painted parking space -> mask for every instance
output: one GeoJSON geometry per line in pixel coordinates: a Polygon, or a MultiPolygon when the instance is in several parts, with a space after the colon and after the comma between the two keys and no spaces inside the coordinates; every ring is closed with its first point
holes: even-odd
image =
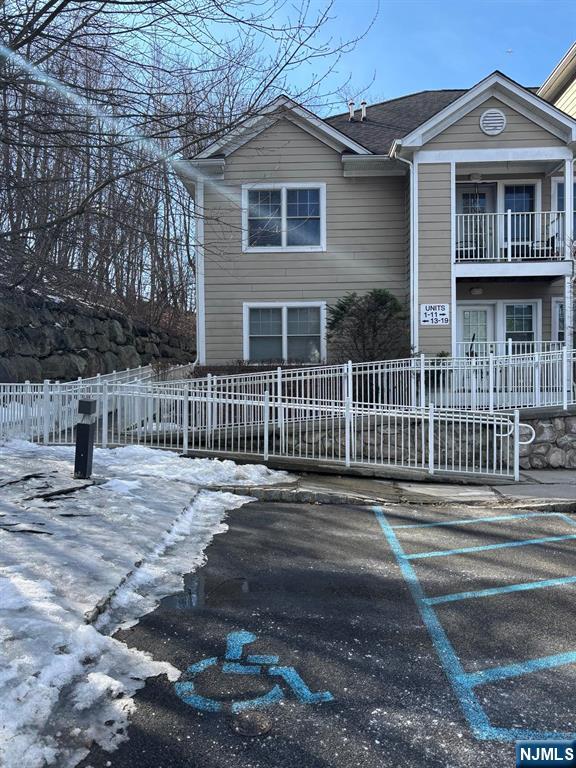
{"type": "Polygon", "coordinates": [[[468,723],[476,738],[484,740],[512,741],[523,738],[575,737],[572,709],[566,702],[572,699],[560,690],[570,689],[576,667],[576,622],[570,609],[576,594],[576,565],[575,560],[576,524],[569,515],[526,513],[486,516],[478,514],[460,518],[406,522],[394,520],[394,510],[374,506],[373,511],[394,554],[468,723]],[[524,703],[517,711],[502,704],[503,700],[521,697],[524,703]],[[507,577],[498,583],[502,570],[507,577]]]}

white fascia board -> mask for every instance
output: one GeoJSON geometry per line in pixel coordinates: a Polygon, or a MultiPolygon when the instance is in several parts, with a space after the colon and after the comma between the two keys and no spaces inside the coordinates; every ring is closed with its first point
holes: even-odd
{"type": "Polygon", "coordinates": [[[444,163],[452,161],[463,163],[478,162],[503,162],[544,160],[545,161],[559,161],[573,158],[573,152],[566,147],[555,146],[557,147],[538,147],[509,149],[505,148],[491,149],[467,149],[455,150],[451,149],[439,150],[421,150],[415,153],[416,162],[435,163],[444,163]]]}
{"type": "Polygon", "coordinates": [[[457,263],[453,265],[455,278],[527,277],[553,277],[571,275],[573,266],[572,261],[542,262],[531,263],[528,261],[516,262],[492,262],[487,264],[469,263],[457,263]]]}
{"type": "Polygon", "coordinates": [[[362,155],[371,155],[370,151],[328,124],[313,113],[287,97],[279,97],[253,117],[246,119],[218,140],[207,147],[194,158],[197,159],[205,159],[220,151],[226,155],[237,149],[271,125],[275,120],[292,115],[297,117],[316,131],[327,140],[335,141],[340,146],[362,155]],[[285,110],[284,115],[279,111],[285,110]]]}
{"type": "MultiPolygon", "coordinates": [[[[576,141],[576,121],[560,110],[542,99],[497,73],[493,73],[406,136],[400,141],[403,148],[417,148],[433,138],[491,96],[502,99],[505,94],[515,97],[515,100],[528,105],[534,110],[547,117],[550,122],[554,124],[556,133],[563,126],[563,134],[562,138],[566,141],[576,141]]],[[[534,118],[530,110],[530,120],[534,118]]]]}
{"type": "Polygon", "coordinates": [[[546,80],[538,90],[538,95],[543,98],[548,100],[555,97],[566,87],[568,83],[574,76],[574,67],[576,60],[576,43],[574,43],[553,70],[546,80]]]}

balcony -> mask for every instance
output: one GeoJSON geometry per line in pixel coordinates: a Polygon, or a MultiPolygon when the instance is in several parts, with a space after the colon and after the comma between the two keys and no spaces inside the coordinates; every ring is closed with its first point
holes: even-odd
{"type": "Polygon", "coordinates": [[[473,264],[524,262],[562,261],[567,258],[565,235],[565,213],[561,211],[539,212],[524,212],[520,213],[509,211],[501,213],[486,213],[456,214],[455,262],[473,264]]]}

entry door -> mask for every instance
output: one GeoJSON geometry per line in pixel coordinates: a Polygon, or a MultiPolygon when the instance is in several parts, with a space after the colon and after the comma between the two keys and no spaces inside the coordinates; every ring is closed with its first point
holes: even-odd
{"type": "Polygon", "coordinates": [[[496,212],[496,184],[469,184],[457,184],[457,198],[456,202],[458,218],[456,251],[463,259],[493,259],[496,252],[496,238],[497,234],[496,217],[488,215],[496,212]]]}
{"type": "Polygon", "coordinates": [[[458,306],[458,323],[457,327],[459,346],[459,355],[484,355],[490,353],[494,344],[494,321],[495,309],[494,305],[484,304],[467,304],[458,306]]]}

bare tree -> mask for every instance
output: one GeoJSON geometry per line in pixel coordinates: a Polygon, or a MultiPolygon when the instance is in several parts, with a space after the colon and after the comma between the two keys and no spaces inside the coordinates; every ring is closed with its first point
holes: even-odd
{"type": "Polygon", "coordinates": [[[313,107],[332,98],[323,86],[338,57],[355,43],[322,40],[331,4],[318,11],[306,0],[297,8],[277,0],[6,0],[0,12],[0,112],[1,132],[0,179],[0,278],[11,286],[32,290],[52,290],[103,303],[113,303],[128,312],[158,321],[174,321],[194,307],[194,254],[190,196],[176,178],[169,160],[192,155],[284,91],[313,107]],[[297,93],[289,86],[292,73],[303,66],[319,72],[297,93]]]}

